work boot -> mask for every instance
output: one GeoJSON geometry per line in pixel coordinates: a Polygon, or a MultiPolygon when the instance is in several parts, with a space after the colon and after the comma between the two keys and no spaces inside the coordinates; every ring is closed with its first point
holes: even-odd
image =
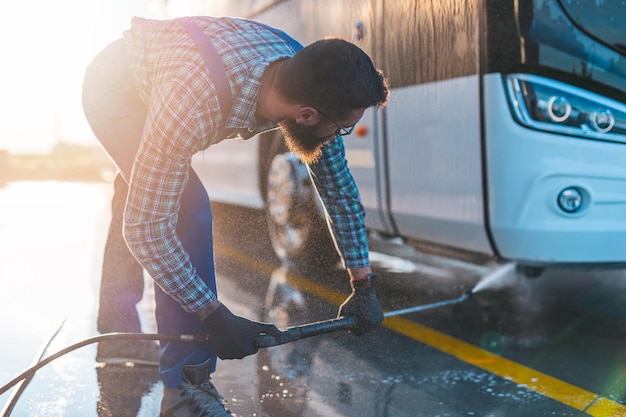
{"type": "Polygon", "coordinates": [[[187,366],[183,367],[183,382],[177,388],[164,388],[160,417],[223,417],[234,416],[231,412],[225,408],[225,401],[210,380],[211,359],[199,365],[187,366]]]}

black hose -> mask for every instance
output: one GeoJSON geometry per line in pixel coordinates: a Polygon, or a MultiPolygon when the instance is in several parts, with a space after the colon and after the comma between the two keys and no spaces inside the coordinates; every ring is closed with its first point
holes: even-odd
{"type": "MultiPolygon", "coordinates": [[[[0,396],[22,380],[32,377],[37,371],[51,362],[70,352],[90,344],[111,339],[172,341],[208,344],[208,335],[201,334],[197,335],[183,334],[175,335],[135,333],[106,333],[76,343],[42,360],[19,375],[7,384],[0,388],[0,396]]],[[[358,323],[355,317],[339,317],[332,319],[288,328],[277,335],[264,334],[258,335],[255,339],[255,347],[260,348],[266,348],[292,342],[301,339],[341,330],[349,330],[358,323]]],[[[472,291],[468,290],[460,297],[450,300],[385,313],[384,317],[391,317],[461,302],[472,297],[472,291]]]]}
{"type": "MultiPolygon", "coordinates": [[[[208,336],[203,334],[195,335],[184,334],[178,335],[134,333],[108,333],[89,338],[69,346],[42,360],[32,366],[5,385],[0,388],[0,396],[24,379],[31,378],[38,370],[64,355],[87,345],[111,339],[138,340],[149,340],[170,341],[187,342],[204,344],[208,344],[208,336]]],[[[280,337],[262,334],[255,339],[255,344],[257,348],[265,348],[282,344],[309,337],[340,330],[346,330],[356,323],[356,319],[352,317],[343,317],[336,319],[331,319],[326,321],[291,327],[280,333],[280,337]]]]}
{"type": "Polygon", "coordinates": [[[87,345],[106,340],[116,339],[133,340],[148,340],[173,341],[199,343],[207,343],[207,339],[205,335],[178,335],[156,334],[132,333],[108,333],[89,338],[69,346],[49,356],[32,366],[5,385],[0,388],[0,396],[21,381],[32,377],[38,370],[64,355],[87,345]]]}
{"type": "MultiPolygon", "coordinates": [[[[22,379],[17,389],[12,393],[1,412],[1,417],[7,417],[11,414],[21,395],[31,381],[34,375],[34,371],[32,374],[22,379]]],[[[65,319],[50,338],[40,350],[36,356],[36,359],[32,366],[34,366],[39,363],[42,359],[45,353],[52,342],[59,333],[63,327],[65,319]]]]}

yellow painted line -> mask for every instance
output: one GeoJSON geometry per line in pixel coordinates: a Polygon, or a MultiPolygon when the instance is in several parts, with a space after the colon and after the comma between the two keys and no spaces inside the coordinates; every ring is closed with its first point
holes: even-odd
{"type": "MultiPolygon", "coordinates": [[[[462,361],[527,388],[566,405],[595,417],[615,417],[626,416],[626,406],[523,365],[440,332],[398,316],[385,319],[383,323],[389,329],[455,357],[462,361]]],[[[298,288],[336,305],[342,304],[347,295],[333,290],[294,274],[289,274],[288,282],[298,288]]],[[[244,254],[221,246],[215,246],[216,252],[270,276],[275,267],[259,261],[244,254]]]]}
{"type": "Polygon", "coordinates": [[[445,334],[400,317],[391,317],[384,320],[385,326],[397,332],[455,357],[465,362],[523,386],[538,393],[593,416],[601,417],[616,416],[626,416],[626,407],[616,402],[550,376],[445,334]]]}

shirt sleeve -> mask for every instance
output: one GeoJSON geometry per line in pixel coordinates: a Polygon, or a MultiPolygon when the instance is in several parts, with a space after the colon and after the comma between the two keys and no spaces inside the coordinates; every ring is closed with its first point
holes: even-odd
{"type": "Polygon", "coordinates": [[[345,156],[345,150],[342,137],[338,136],[323,147],[321,156],[318,162],[308,166],[311,177],[325,208],[328,221],[332,229],[336,244],[342,257],[345,267],[350,268],[364,267],[369,265],[369,253],[364,211],[356,184],[349,170],[345,156]]]}
{"type": "Polygon", "coordinates": [[[198,275],[181,243],[176,231],[182,193],[188,181],[192,155],[197,151],[197,109],[200,103],[194,96],[190,87],[180,82],[171,81],[152,92],[149,107],[149,112],[140,146],[134,162],[124,220],[124,236],[131,251],[160,287],[177,301],[188,312],[199,311],[215,300],[216,296],[198,275]]]}

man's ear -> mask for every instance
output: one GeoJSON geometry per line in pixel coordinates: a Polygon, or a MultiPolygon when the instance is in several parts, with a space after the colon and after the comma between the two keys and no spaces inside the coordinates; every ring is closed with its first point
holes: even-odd
{"type": "Polygon", "coordinates": [[[315,108],[308,106],[300,106],[295,115],[295,119],[296,123],[306,126],[311,126],[317,124],[320,120],[321,115],[319,113],[315,108]]]}

